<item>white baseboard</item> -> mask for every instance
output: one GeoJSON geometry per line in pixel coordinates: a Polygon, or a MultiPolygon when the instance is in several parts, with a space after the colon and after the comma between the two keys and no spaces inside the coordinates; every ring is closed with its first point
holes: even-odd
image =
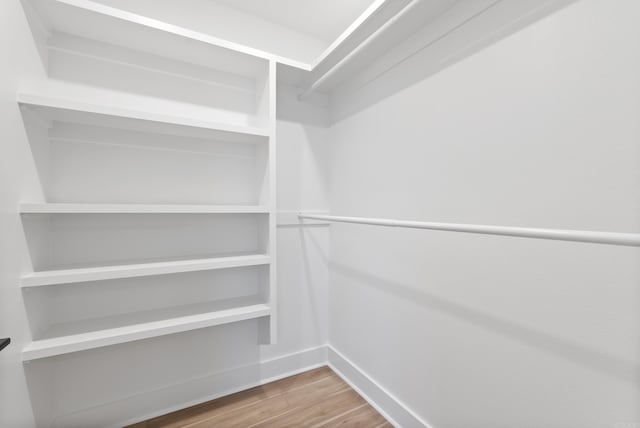
{"type": "Polygon", "coordinates": [[[68,428],[83,428],[91,426],[118,427],[135,423],[270,382],[318,367],[328,365],[379,412],[396,427],[409,428],[432,428],[384,388],[333,347],[328,345],[308,349],[264,361],[254,365],[240,367],[227,371],[193,379],[154,390],[148,391],[97,406],[56,417],[52,426],[68,428]]]}
{"type": "Polygon", "coordinates": [[[402,403],[383,387],[379,384],[347,358],[331,346],[328,346],[328,360],[329,366],[393,425],[396,427],[409,428],[433,428],[402,403]]]}
{"type": "Polygon", "coordinates": [[[327,365],[327,346],[322,346],[304,350],[272,359],[262,361],[258,364],[240,367],[227,371],[193,379],[154,390],[148,391],[97,406],[56,417],[52,426],[61,428],[112,427],[120,427],[155,417],[250,388],[322,366],[327,365]]]}

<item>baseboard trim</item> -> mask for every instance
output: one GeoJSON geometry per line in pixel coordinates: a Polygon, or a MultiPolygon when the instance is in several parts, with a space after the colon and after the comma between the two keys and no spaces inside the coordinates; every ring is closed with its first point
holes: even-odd
{"type": "Polygon", "coordinates": [[[396,427],[409,428],[433,428],[371,377],[346,357],[330,345],[328,345],[328,365],[344,380],[392,424],[396,427]]]}
{"type": "Polygon", "coordinates": [[[266,360],[254,365],[244,366],[175,384],[158,389],[147,391],[115,401],[55,417],[52,427],[77,428],[91,426],[120,427],[135,423],[251,388],[319,367],[327,365],[327,346],[320,346],[266,360]]]}

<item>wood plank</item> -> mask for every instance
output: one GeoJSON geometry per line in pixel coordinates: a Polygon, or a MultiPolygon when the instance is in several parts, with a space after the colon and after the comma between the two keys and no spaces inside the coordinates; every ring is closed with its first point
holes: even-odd
{"type": "Polygon", "coordinates": [[[345,413],[354,407],[358,407],[366,403],[354,390],[348,389],[328,396],[324,399],[312,404],[297,406],[289,411],[273,418],[264,420],[260,423],[250,426],[254,428],[271,428],[276,427],[283,428],[306,427],[312,427],[340,415],[345,413]]]}
{"type": "Polygon", "coordinates": [[[200,404],[138,423],[130,426],[130,428],[177,428],[196,423],[206,419],[214,414],[224,414],[259,402],[273,395],[270,391],[262,386],[243,391],[200,404]]]}
{"type": "Polygon", "coordinates": [[[324,366],[311,370],[264,385],[264,387],[268,387],[277,388],[282,393],[287,393],[297,389],[319,381],[327,377],[336,376],[334,372],[327,366],[324,366]]]}
{"type": "Polygon", "coordinates": [[[303,407],[307,407],[329,396],[352,389],[335,374],[321,380],[298,389],[293,390],[292,392],[286,395],[286,399],[292,408],[303,407]]]}
{"type": "Polygon", "coordinates": [[[184,428],[212,428],[217,427],[240,428],[249,427],[268,419],[286,412],[290,410],[290,406],[285,397],[281,394],[257,401],[258,402],[251,405],[237,409],[233,411],[213,415],[209,414],[207,418],[199,422],[188,425],[183,425],[184,428]]]}
{"type": "Polygon", "coordinates": [[[376,427],[387,422],[377,411],[367,404],[364,404],[359,407],[353,409],[333,419],[331,419],[313,427],[314,428],[336,428],[340,427],[357,428],[369,428],[376,427]]]}

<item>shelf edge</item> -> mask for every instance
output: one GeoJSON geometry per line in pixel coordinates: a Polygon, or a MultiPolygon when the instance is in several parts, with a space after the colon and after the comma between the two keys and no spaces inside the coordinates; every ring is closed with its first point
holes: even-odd
{"type": "Polygon", "coordinates": [[[266,303],[257,304],[212,312],[138,324],[134,324],[130,326],[101,330],[95,332],[72,335],[32,342],[23,349],[22,354],[23,362],[60,355],[130,342],[184,332],[236,322],[263,317],[271,315],[271,309],[266,303]],[[42,342],[58,340],[62,343],[45,346],[42,342]]]}
{"type": "Polygon", "coordinates": [[[255,254],[257,255],[224,257],[205,259],[196,259],[180,261],[166,262],[146,263],[89,268],[70,269],[57,271],[53,270],[36,272],[22,276],[20,286],[24,288],[97,281],[104,280],[130,278],[202,271],[264,265],[272,263],[270,255],[255,254]]]}
{"type": "Polygon", "coordinates": [[[223,132],[248,135],[256,137],[270,137],[270,129],[245,125],[229,124],[218,122],[210,122],[203,120],[169,115],[141,110],[133,110],[118,106],[99,104],[42,94],[26,91],[22,91],[17,93],[17,102],[22,107],[28,107],[59,109],[84,113],[128,119],[159,123],[169,125],[223,132]]]}
{"type": "Polygon", "coordinates": [[[19,212],[22,214],[157,214],[170,214],[174,213],[179,214],[217,213],[224,214],[235,214],[270,213],[268,206],[258,205],[252,206],[228,205],[202,205],[160,204],[123,204],[61,203],[36,203],[24,202],[19,204],[19,212]]]}

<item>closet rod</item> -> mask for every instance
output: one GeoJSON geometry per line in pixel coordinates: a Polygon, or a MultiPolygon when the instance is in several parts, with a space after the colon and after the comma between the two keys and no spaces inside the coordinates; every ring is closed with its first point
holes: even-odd
{"type": "Polygon", "coordinates": [[[337,222],[394,227],[435,230],[457,232],[518,237],[591,243],[639,247],[640,243],[640,234],[634,233],[624,233],[589,231],[531,228],[485,225],[426,222],[371,218],[351,217],[302,213],[298,214],[299,219],[306,219],[321,220],[331,222],[337,222]]]}
{"type": "Polygon", "coordinates": [[[374,32],[368,36],[365,40],[311,84],[308,88],[298,95],[298,99],[302,101],[306,99],[321,85],[353,58],[373,42],[402,18],[410,12],[416,6],[422,1],[420,0],[412,0],[407,4],[397,13],[374,32]]]}

